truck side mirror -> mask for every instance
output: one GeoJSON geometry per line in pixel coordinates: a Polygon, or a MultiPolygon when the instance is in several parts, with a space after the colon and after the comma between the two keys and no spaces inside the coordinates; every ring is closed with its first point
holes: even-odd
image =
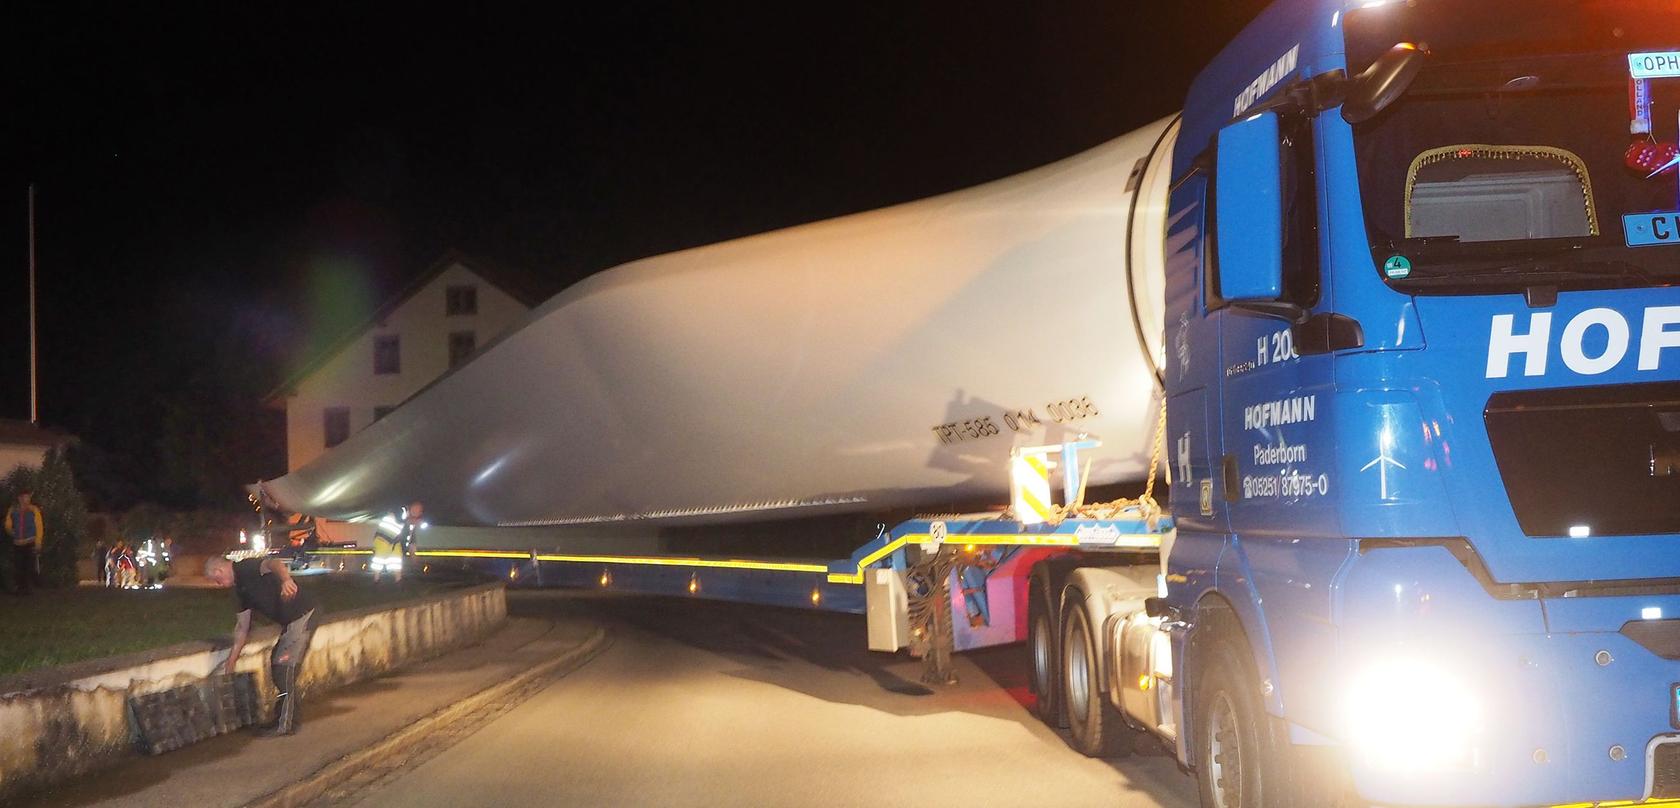
{"type": "Polygon", "coordinates": [[[1283,294],[1283,213],[1282,150],[1278,116],[1272,112],[1262,112],[1230,125],[1218,132],[1215,168],[1215,219],[1218,297],[1233,303],[1277,301],[1283,294]]]}
{"type": "Polygon", "coordinates": [[[1414,80],[1423,63],[1424,52],[1411,43],[1399,43],[1376,59],[1367,69],[1351,80],[1342,106],[1342,118],[1350,124],[1357,124],[1373,118],[1402,95],[1414,80]]]}

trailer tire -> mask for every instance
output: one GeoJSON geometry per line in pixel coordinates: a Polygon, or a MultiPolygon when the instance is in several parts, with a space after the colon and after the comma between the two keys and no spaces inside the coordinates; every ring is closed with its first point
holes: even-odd
{"type": "Polygon", "coordinates": [[[1053,617],[1054,613],[1046,605],[1045,593],[1035,577],[1033,589],[1029,594],[1029,619],[1028,642],[1030,682],[1035,698],[1033,712],[1043,721],[1053,727],[1063,727],[1064,715],[1062,707],[1060,673],[1058,669],[1059,651],[1053,617]]]}
{"type": "Polygon", "coordinates": [[[1088,757],[1109,758],[1127,756],[1133,751],[1137,734],[1128,727],[1105,693],[1100,662],[1102,646],[1088,616],[1076,598],[1071,598],[1062,618],[1061,659],[1062,681],[1069,727],[1074,747],[1088,757]]]}

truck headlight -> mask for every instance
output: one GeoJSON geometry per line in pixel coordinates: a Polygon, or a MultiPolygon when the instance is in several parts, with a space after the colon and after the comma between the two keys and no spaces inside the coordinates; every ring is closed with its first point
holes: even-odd
{"type": "Polygon", "coordinates": [[[1345,730],[1350,749],[1362,765],[1388,771],[1434,771],[1472,768],[1475,762],[1475,743],[1482,726],[1482,703],[1480,697],[1453,671],[1431,662],[1405,656],[1380,660],[1363,669],[1350,684],[1343,707],[1345,730]]]}

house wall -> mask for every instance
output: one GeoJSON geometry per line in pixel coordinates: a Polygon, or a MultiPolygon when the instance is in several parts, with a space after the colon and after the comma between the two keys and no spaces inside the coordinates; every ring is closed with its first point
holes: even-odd
{"type": "Polygon", "coordinates": [[[293,472],[325,452],[325,410],[330,407],[349,407],[351,435],[374,422],[375,407],[397,405],[448,371],[449,334],[456,331],[473,331],[479,348],[487,345],[522,318],[528,308],[460,263],[450,266],[391,312],[385,320],[373,326],[301,382],[286,402],[288,470],[293,472]],[[400,373],[374,374],[374,347],[377,336],[396,335],[400,338],[400,373]],[[446,289],[456,285],[473,285],[477,290],[477,314],[462,316],[446,316],[446,289]]]}
{"type": "Polygon", "coordinates": [[[33,445],[15,445],[5,444],[0,446],[0,477],[4,477],[19,466],[39,467],[43,462],[48,447],[33,445]]]}

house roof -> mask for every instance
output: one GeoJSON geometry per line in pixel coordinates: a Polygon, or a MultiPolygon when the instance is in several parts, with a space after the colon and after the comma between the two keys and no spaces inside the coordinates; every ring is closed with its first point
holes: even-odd
{"type": "Polygon", "coordinates": [[[33,446],[46,448],[56,446],[69,440],[70,436],[60,432],[42,427],[24,420],[0,419],[0,445],[13,446],[33,446]]]}
{"type": "Polygon", "coordinates": [[[400,306],[452,266],[459,264],[529,308],[535,307],[560,290],[556,285],[481,257],[469,255],[459,250],[452,249],[445,252],[422,273],[355,327],[349,329],[331,342],[262,399],[267,405],[277,406],[310,375],[352,344],[371,328],[386,319],[400,306]]]}

